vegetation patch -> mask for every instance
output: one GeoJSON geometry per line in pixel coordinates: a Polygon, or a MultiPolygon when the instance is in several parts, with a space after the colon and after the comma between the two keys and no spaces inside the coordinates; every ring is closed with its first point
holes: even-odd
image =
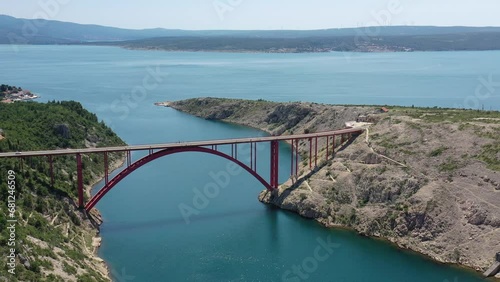
{"type": "Polygon", "coordinates": [[[427,155],[430,157],[436,157],[442,155],[444,151],[448,150],[448,147],[446,147],[442,146],[432,151],[427,155]]]}
{"type": "Polygon", "coordinates": [[[462,163],[461,165],[457,160],[450,158],[448,158],[448,159],[439,165],[439,171],[442,172],[452,172],[462,167],[462,163]]]}
{"type": "Polygon", "coordinates": [[[496,143],[486,145],[482,147],[482,151],[480,155],[479,154],[479,159],[487,164],[488,168],[496,171],[500,171],[500,142],[494,142],[496,143]]]}
{"type": "MultiPolygon", "coordinates": [[[[74,205],[74,201],[77,197],[77,190],[75,186],[76,172],[76,161],[74,156],[54,156],[54,186],[49,175],[50,168],[47,159],[42,157],[26,159],[21,162],[17,159],[7,158],[0,159],[0,171],[6,172],[0,175],[0,253],[7,254],[8,240],[6,211],[8,190],[7,183],[7,171],[11,170],[16,173],[16,208],[19,215],[16,230],[16,253],[26,259],[26,263],[17,262],[15,280],[5,267],[0,267],[0,277],[7,277],[9,281],[65,281],[55,274],[43,274],[55,268],[48,258],[58,261],[66,261],[64,254],[70,258],[62,270],[75,279],[78,272],[74,265],[82,266],[86,281],[103,281],[102,275],[94,271],[87,255],[82,252],[83,246],[81,235],[95,232],[88,222],[84,224],[84,216],[74,205]]],[[[10,104],[0,103],[0,127],[5,138],[0,141],[0,152],[61,149],[66,148],[85,148],[89,143],[98,146],[117,146],[125,144],[111,129],[97,119],[96,115],[89,112],[76,102],[53,102],[44,104],[32,102],[18,102],[10,104]]],[[[85,183],[89,183],[102,173],[103,157],[98,155],[82,158],[85,171],[83,175],[85,183]]],[[[109,161],[116,161],[121,156],[114,154],[109,154],[109,161]]]]}

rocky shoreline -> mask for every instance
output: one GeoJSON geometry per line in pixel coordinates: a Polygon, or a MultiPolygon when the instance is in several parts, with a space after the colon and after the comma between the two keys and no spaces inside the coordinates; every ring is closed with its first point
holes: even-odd
{"type": "MultiPolygon", "coordinates": [[[[93,236],[92,241],[92,250],[90,251],[90,255],[91,259],[95,261],[96,270],[101,274],[102,274],[103,278],[109,281],[112,281],[111,273],[108,265],[105,260],[98,256],[98,251],[101,245],[102,239],[99,234],[100,232],[99,226],[103,223],[102,215],[96,207],[89,212],[88,216],[94,224],[93,225],[97,232],[95,236],[93,236]]],[[[84,187],[86,195],[90,197],[93,187],[98,183],[104,180],[104,176],[100,177],[97,177],[88,185],[84,187]]],[[[110,174],[124,165],[125,161],[125,157],[124,157],[110,163],[109,170],[110,174]]]]}
{"type": "MultiPolygon", "coordinates": [[[[484,117],[500,116],[499,112],[489,113],[455,110],[394,108],[388,113],[381,111],[379,107],[334,106],[311,103],[282,103],[206,98],[201,98],[168,103],[169,107],[210,120],[219,120],[254,127],[275,135],[311,132],[343,128],[346,122],[358,119],[372,123],[365,135],[360,136],[343,150],[338,152],[333,160],[323,162],[311,171],[301,165],[299,182],[289,181],[280,186],[279,192],[273,195],[264,191],[259,195],[259,200],[316,220],[327,227],[339,227],[352,229],[363,235],[387,240],[402,248],[414,251],[427,256],[438,262],[455,264],[482,272],[493,264],[500,244],[500,177],[495,162],[485,157],[492,153],[488,149],[499,142],[500,122],[485,122],[484,117]]],[[[305,142],[299,148],[302,153],[308,150],[305,142]]],[[[301,159],[305,161],[308,154],[303,154],[301,159]]],[[[320,152],[320,159],[324,159],[324,152],[320,152]]]]}
{"type": "MultiPolygon", "coordinates": [[[[80,244],[73,240],[73,247],[81,250],[81,254],[85,257],[85,268],[90,268],[104,281],[112,281],[112,272],[106,262],[98,255],[98,251],[101,244],[100,230],[100,226],[103,222],[100,212],[95,208],[88,212],[78,209],[73,199],[63,199],[74,208],[74,213],[79,219],[80,225],[76,228],[82,239],[80,244]]],[[[62,258],[56,259],[47,257],[46,259],[51,261],[53,265],[53,269],[48,269],[44,270],[44,275],[55,275],[62,278],[66,281],[77,281],[77,277],[74,274],[66,272],[65,265],[69,262],[62,259],[65,251],[56,247],[53,251],[62,258]]],[[[90,196],[91,191],[95,185],[104,179],[104,175],[94,175],[89,184],[84,186],[86,195],[90,196]]],[[[120,157],[110,162],[109,171],[111,172],[122,167],[125,161],[125,157],[120,157]]],[[[30,242],[42,248],[48,248],[47,243],[31,236],[28,238],[30,242]]],[[[68,236],[69,230],[69,226],[65,230],[63,236],[68,236]]],[[[71,264],[77,264],[73,260],[71,264]]],[[[57,220],[54,217],[53,221],[57,220]]]]}

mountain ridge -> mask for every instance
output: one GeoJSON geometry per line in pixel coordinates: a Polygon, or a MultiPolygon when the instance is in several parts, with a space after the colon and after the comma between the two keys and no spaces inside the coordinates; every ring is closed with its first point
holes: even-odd
{"type": "Polygon", "coordinates": [[[500,27],[468,27],[462,26],[448,27],[426,26],[392,26],[348,28],[337,28],[310,30],[191,30],[156,28],[140,29],[129,29],[92,24],[86,24],[40,19],[24,19],[0,14],[0,44],[66,44],[85,43],[103,41],[126,41],[165,37],[226,37],[249,38],[270,38],[279,39],[302,38],[356,36],[360,37],[367,36],[409,36],[477,33],[500,33],[500,27]]]}

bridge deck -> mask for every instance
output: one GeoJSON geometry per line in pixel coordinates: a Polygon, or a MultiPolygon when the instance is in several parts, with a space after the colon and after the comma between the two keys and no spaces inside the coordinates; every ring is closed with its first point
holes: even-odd
{"type": "Polygon", "coordinates": [[[280,136],[275,136],[251,138],[228,139],[220,140],[199,141],[189,142],[168,143],[164,144],[138,145],[113,147],[74,149],[47,150],[39,151],[15,152],[0,153],[0,157],[27,157],[38,156],[55,155],[86,154],[91,153],[116,152],[150,150],[185,147],[199,147],[217,145],[226,145],[235,144],[267,142],[275,140],[281,141],[303,139],[329,136],[353,133],[360,133],[365,130],[358,128],[351,128],[349,129],[345,129],[333,131],[329,131],[307,134],[280,136]]]}

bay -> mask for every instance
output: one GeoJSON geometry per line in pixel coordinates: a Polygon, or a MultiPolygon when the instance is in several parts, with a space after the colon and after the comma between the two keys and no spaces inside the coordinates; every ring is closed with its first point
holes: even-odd
{"type": "MultiPolygon", "coordinates": [[[[42,96],[41,101],[58,100],[77,100],[109,124],[129,145],[258,136],[264,136],[263,131],[199,119],[170,109],[154,106],[153,102],[206,96],[281,101],[304,101],[341,104],[378,104],[439,107],[463,107],[500,109],[500,100],[497,88],[480,87],[485,81],[500,78],[500,71],[495,64],[500,58],[500,52],[449,52],[401,53],[253,54],[160,52],[127,50],[113,47],[65,46],[18,46],[0,45],[0,82],[29,89],[42,96]]],[[[116,281],[280,281],[284,278],[313,281],[480,281],[479,275],[455,267],[440,265],[413,253],[403,251],[380,241],[361,237],[350,231],[326,229],[313,222],[287,212],[267,207],[256,200],[263,186],[244,171],[230,176],[227,185],[219,185],[218,193],[191,216],[183,216],[180,207],[187,206],[195,207],[196,194],[211,183],[217,184],[217,176],[228,172],[228,162],[217,157],[195,153],[186,153],[166,157],[144,166],[121,182],[97,206],[103,215],[101,256],[106,260],[116,281]],[[325,261],[311,261],[317,249],[330,240],[336,247],[321,251],[325,261]]],[[[281,144],[280,182],[287,180],[289,148],[281,144]]],[[[259,172],[268,175],[269,149],[263,145],[259,149],[259,172]]]]}

